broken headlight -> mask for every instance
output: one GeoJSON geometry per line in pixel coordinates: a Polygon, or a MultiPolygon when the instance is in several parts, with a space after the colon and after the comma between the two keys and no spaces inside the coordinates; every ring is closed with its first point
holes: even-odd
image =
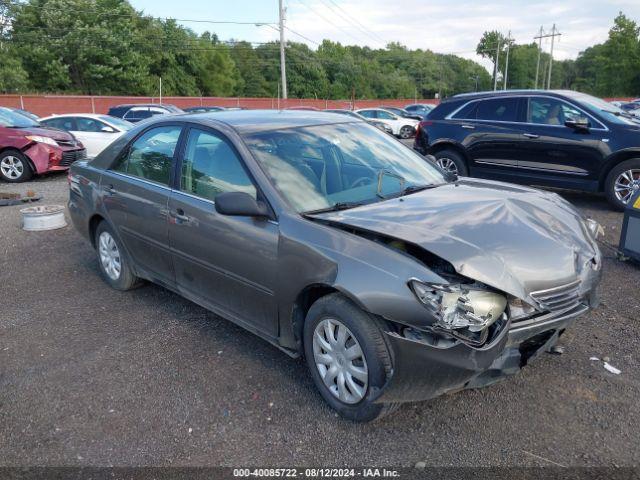
{"type": "Polygon", "coordinates": [[[481,332],[503,316],[507,303],[506,296],[475,286],[460,284],[427,284],[414,279],[409,281],[409,285],[419,301],[437,317],[437,326],[447,330],[468,329],[469,332],[481,332]]]}
{"type": "Polygon", "coordinates": [[[532,316],[537,312],[536,308],[518,298],[512,298],[508,301],[509,311],[509,317],[512,322],[515,321],[532,316]]]}

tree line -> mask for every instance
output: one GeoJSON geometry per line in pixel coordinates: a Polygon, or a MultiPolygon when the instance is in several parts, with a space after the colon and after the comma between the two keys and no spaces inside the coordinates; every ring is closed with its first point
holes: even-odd
{"type": "MultiPolygon", "coordinates": [[[[276,97],[279,86],[279,42],[269,42],[256,45],[242,40],[221,41],[215,33],[198,34],[172,20],[155,18],[137,11],[125,0],[0,0],[0,93],[66,93],[100,95],[157,95],[160,77],[165,96],[219,96],[276,97]]],[[[454,55],[419,49],[411,50],[398,43],[391,43],[384,49],[344,45],[325,39],[315,50],[302,43],[288,41],[286,51],[289,96],[293,98],[345,99],[352,98],[430,98],[493,88],[492,75],[479,63],[454,55]]],[[[615,20],[606,42],[588,48],[574,60],[555,61],[552,70],[551,88],[572,88],[603,96],[638,95],[640,88],[640,52],[639,27],[621,13],[615,20]]],[[[511,88],[533,88],[539,46],[532,44],[510,46],[507,86],[511,88]]],[[[498,42],[505,39],[497,32],[485,32],[478,46],[478,53],[494,61],[498,42]]],[[[496,74],[501,78],[504,73],[506,56],[502,50],[496,74]]],[[[548,68],[549,54],[541,53],[541,68],[548,68]]]]}

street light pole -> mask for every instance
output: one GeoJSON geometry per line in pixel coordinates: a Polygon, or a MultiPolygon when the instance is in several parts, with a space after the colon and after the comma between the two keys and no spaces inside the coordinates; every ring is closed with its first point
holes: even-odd
{"type": "Polygon", "coordinates": [[[287,98],[287,90],[286,69],[285,46],[284,30],[285,12],[283,5],[283,0],[279,0],[279,22],[280,44],[280,59],[282,91],[282,97],[285,101],[287,98]]]}
{"type": "Polygon", "coordinates": [[[511,39],[511,31],[509,31],[507,39],[506,56],[506,62],[504,78],[503,85],[503,90],[506,90],[507,86],[508,71],[509,63],[509,55],[511,39]]]}
{"type": "Polygon", "coordinates": [[[534,40],[537,39],[539,40],[538,50],[538,54],[536,67],[536,71],[534,89],[537,89],[538,85],[539,71],[541,55],[541,46],[543,35],[544,33],[542,25],[540,28],[539,35],[536,37],[534,37],[534,40]]]}
{"type": "Polygon", "coordinates": [[[496,52],[496,57],[494,69],[494,91],[497,90],[497,81],[499,65],[499,55],[501,44],[500,40],[498,40],[498,42],[496,52]]]}

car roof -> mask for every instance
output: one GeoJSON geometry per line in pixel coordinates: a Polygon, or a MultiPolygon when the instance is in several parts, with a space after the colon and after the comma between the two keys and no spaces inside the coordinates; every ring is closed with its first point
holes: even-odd
{"type": "Polygon", "coordinates": [[[242,134],[281,129],[322,125],[361,122],[359,119],[341,114],[321,111],[297,110],[224,110],[224,111],[190,114],[178,117],[211,125],[218,123],[224,123],[242,134]]]}
{"type": "Polygon", "coordinates": [[[573,92],[569,90],[557,90],[523,89],[513,89],[511,90],[505,90],[489,91],[465,93],[459,94],[443,99],[441,103],[446,103],[451,101],[468,100],[514,95],[528,95],[535,94],[559,96],[566,95],[573,92]]]}
{"type": "Polygon", "coordinates": [[[174,105],[170,104],[148,103],[138,103],[136,104],[121,104],[114,106],[110,107],[110,109],[122,108],[141,107],[155,107],[174,108],[178,108],[174,105]]]}
{"type": "Polygon", "coordinates": [[[67,113],[63,114],[54,114],[43,118],[40,120],[46,120],[55,118],[70,117],[85,117],[103,120],[109,120],[109,118],[113,118],[106,114],[81,113],[67,113]]]}

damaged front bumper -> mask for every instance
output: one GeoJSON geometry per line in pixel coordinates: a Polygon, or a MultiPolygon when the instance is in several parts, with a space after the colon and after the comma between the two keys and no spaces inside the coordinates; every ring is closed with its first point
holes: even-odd
{"type": "Polygon", "coordinates": [[[392,350],[394,367],[392,375],[383,388],[373,393],[373,402],[402,402],[426,400],[446,393],[469,388],[477,388],[489,385],[505,377],[516,373],[542,352],[552,347],[563,332],[576,318],[589,310],[590,306],[583,302],[570,310],[562,313],[550,313],[531,320],[508,324],[487,346],[476,348],[457,341],[453,346],[440,347],[421,341],[407,338],[395,332],[386,332],[386,339],[392,350]]]}

